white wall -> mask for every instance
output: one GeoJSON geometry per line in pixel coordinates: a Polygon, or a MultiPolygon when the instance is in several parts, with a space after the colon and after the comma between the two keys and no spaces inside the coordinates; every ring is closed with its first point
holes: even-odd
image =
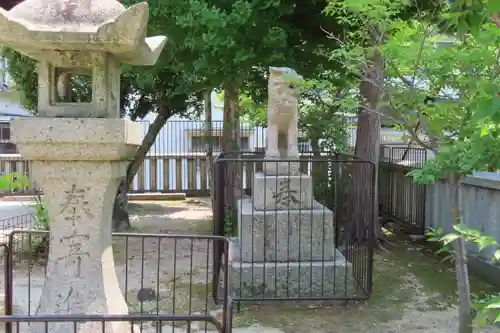
{"type": "MultiPolygon", "coordinates": [[[[160,131],[148,155],[151,156],[157,155],[159,156],[167,154],[171,155],[178,154],[182,156],[188,155],[191,151],[192,145],[190,131],[197,130],[203,131],[204,127],[205,114],[201,114],[199,118],[194,120],[177,116],[173,117],[167,121],[165,125],[160,131]]],[[[267,132],[267,128],[257,127],[253,128],[248,124],[241,124],[243,130],[250,129],[249,142],[249,150],[254,150],[265,147],[265,143],[267,132]]],[[[223,111],[223,105],[213,92],[212,99],[212,127],[214,131],[222,131],[223,111]]],[[[402,133],[392,129],[387,129],[383,128],[381,132],[382,143],[402,142],[402,133]]],[[[169,184],[171,189],[176,188],[176,163],[173,157],[169,162],[169,184]]],[[[156,167],[157,173],[156,177],[158,190],[163,190],[163,162],[160,158],[156,167]]],[[[187,190],[188,172],[194,172],[189,170],[187,159],[182,159],[182,188],[187,190]]],[[[150,189],[150,181],[151,177],[150,172],[151,168],[148,160],[145,163],[145,186],[146,190],[150,189]]],[[[146,134],[148,127],[148,122],[154,121],[156,115],[152,113],[146,116],[143,120],[143,133],[146,134]]],[[[197,183],[197,187],[201,187],[201,171],[198,165],[198,170],[196,173],[197,183]]],[[[355,131],[351,131],[352,137],[349,138],[349,144],[354,146],[356,138],[355,131]]],[[[138,190],[138,182],[137,177],[134,180],[134,188],[138,190]]]]}
{"type": "MultiPolygon", "coordinates": [[[[173,155],[178,154],[182,156],[190,155],[192,145],[190,133],[194,130],[204,130],[205,113],[202,113],[199,118],[193,120],[186,118],[175,116],[169,119],[159,133],[155,141],[148,154],[150,156],[173,155]]],[[[214,92],[212,95],[212,130],[222,133],[223,109],[222,102],[217,97],[214,92]]],[[[261,128],[252,128],[249,137],[249,149],[254,150],[258,147],[264,147],[265,141],[265,129],[261,128]]],[[[169,181],[170,189],[176,188],[176,177],[177,171],[175,158],[169,159],[169,181]]],[[[156,177],[158,190],[163,190],[163,172],[164,168],[162,159],[158,159],[156,167],[157,173],[156,177]]],[[[187,190],[188,173],[193,171],[188,169],[188,161],[184,158],[182,161],[182,188],[187,190]]],[[[156,116],[154,113],[149,113],[142,121],[143,131],[143,135],[147,134],[148,127],[148,123],[153,122],[156,116]]],[[[150,172],[151,168],[149,159],[145,163],[145,186],[146,190],[150,189],[150,181],[151,177],[150,172]]],[[[201,172],[199,164],[196,174],[197,182],[197,187],[201,189],[201,172]]],[[[252,127],[248,124],[241,124],[241,130],[243,131],[252,127]]],[[[133,188],[138,190],[138,180],[136,175],[133,184],[133,188]]]]}
{"type": "MultiPolygon", "coordinates": [[[[188,118],[176,116],[169,119],[159,133],[155,142],[150,151],[150,155],[159,154],[167,154],[180,153],[185,154],[190,152],[192,145],[190,132],[194,130],[204,131],[204,125],[205,115],[203,112],[197,119],[191,120],[188,118]]],[[[223,109],[222,102],[217,98],[215,92],[212,95],[212,130],[222,133],[223,109]]],[[[252,128],[249,137],[249,149],[253,150],[258,147],[264,147],[266,130],[262,128],[252,128]]],[[[147,132],[148,128],[148,124],[154,121],[156,114],[150,112],[142,121],[144,136],[147,132]]],[[[252,127],[248,124],[241,124],[241,130],[244,131],[252,127]]]]}

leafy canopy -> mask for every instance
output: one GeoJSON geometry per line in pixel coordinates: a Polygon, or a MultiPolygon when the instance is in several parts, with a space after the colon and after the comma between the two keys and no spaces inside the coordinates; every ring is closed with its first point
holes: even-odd
{"type": "Polygon", "coordinates": [[[490,23],[483,24],[478,33],[456,41],[451,45],[440,47],[435,39],[437,32],[435,27],[415,22],[396,22],[393,37],[383,46],[383,53],[387,60],[387,71],[394,80],[387,80],[385,88],[387,106],[396,122],[407,128],[416,128],[419,122],[423,124],[429,142],[421,144],[437,153],[436,158],[428,162],[424,169],[414,173],[419,181],[430,182],[450,174],[467,175],[477,170],[500,167],[499,151],[500,145],[500,97],[498,88],[500,83],[500,68],[499,57],[500,29],[490,23]],[[429,103],[428,96],[434,97],[436,101],[429,103]]]}
{"type": "Polygon", "coordinates": [[[311,1],[298,5],[297,1],[280,1],[270,0],[258,1],[240,0],[236,1],[174,0],[163,4],[161,8],[167,27],[167,34],[175,47],[175,56],[181,59],[184,70],[194,73],[203,79],[206,87],[224,88],[230,85],[245,90],[257,101],[261,101],[265,98],[266,76],[269,66],[285,66],[292,67],[305,76],[321,71],[325,56],[316,52],[326,41],[321,26],[336,30],[336,26],[324,18],[321,13],[327,1],[311,1]]]}
{"type": "MultiPolygon", "coordinates": [[[[377,86],[383,97],[374,110],[367,110],[389,118],[402,129],[406,130],[413,141],[435,152],[435,158],[427,162],[423,168],[412,172],[415,180],[422,183],[432,183],[441,178],[448,177],[454,186],[456,197],[453,201],[455,222],[459,223],[460,217],[455,215],[460,206],[457,181],[463,176],[478,170],[498,168],[500,159],[500,96],[499,92],[500,56],[500,29],[492,23],[491,16],[498,12],[498,2],[481,0],[470,1],[460,0],[444,5],[442,15],[434,20],[402,20],[383,13],[386,9],[389,14],[396,3],[385,1],[344,0],[342,5],[335,3],[332,8],[337,12],[344,12],[353,22],[357,18],[368,23],[364,31],[346,34],[342,49],[333,52],[332,57],[344,63],[346,70],[359,80],[369,80],[364,70],[372,52],[381,52],[384,59],[385,81],[377,86]],[[451,35],[453,43],[446,46],[441,45],[443,31],[451,35]],[[373,44],[373,36],[385,36],[373,44]]],[[[456,259],[462,261],[456,277],[463,282],[459,289],[462,298],[464,292],[468,292],[467,283],[460,274],[464,272],[462,239],[476,243],[480,250],[489,246],[499,246],[491,239],[482,235],[477,231],[456,223],[454,232],[447,235],[437,234],[437,240],[445,244],[456,243],[456,259]]],[[[493,312],[495,321],[499,321],[500,297],[493,296],[478,303],[481,311],[477,319],[481,320],[493,312]]],[[[354,99],[345,99],[345,107],[358,108],[361,104],[354,99]]],[[[495,251],[494,260],[500,258],[499,252],[495,251]]],[[[467,308],[463,300],[461,306],[467,308]]]]}

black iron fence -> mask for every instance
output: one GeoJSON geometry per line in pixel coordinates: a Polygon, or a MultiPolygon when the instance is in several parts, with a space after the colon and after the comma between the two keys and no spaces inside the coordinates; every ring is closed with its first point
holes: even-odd
{"type": "MultiPolygon", "coordinates": [[[[162,321],[169,327],[187,326],[187,330],[208,331],[230,332],[232,311],[232,305],[230,297],[229,270],[216,271],[212,265],[213,247],[222,248],[227,253],[229,243],[224,237],[208,235],[180,235],[158,234],[113,233],[113,249],[115,261],[115,268],[124,297],[127,303],[131,317],[123,317],[123,321],[144,321],[157,322],[162,321]],[[141,319],[137,315],[147,315],[141,319]]],[[[45,279],[49,244],[49,232],[30,230],[10,232],[9,243],[5,247],[5,314],[9,316],[14,314],[30,316],[27,322],[34,321],[43,322],[49,320],[39,318],[35,313],[45,279]]],[[[83,321],[84,316],[75,317],[55,316],[49,319],[60,322],[83,321]]],[[[162,326],[144,327],[139,323],[140,328],[148,332],[154,327],[158,333],[162,326]]],[[[106,316],[90,316],[97,322],[107,321],[106,316]]],[[[221,259],[223,267],[228,267],[228,257],[221,259]]],[[[12,333],[12,327],[7,325],[7,333],[12,333]]],[[[15,317],[10,322],[19,322],[15,317]]],[[[2,321],[9,322],[9,318],[2,321]]]]}
{"type": "Polygon", "coordinates": [[[428,158],[428,152],[425,148],[404,145],[396,146],[390,146],[384,145],[380,147],[380,161],[402,165],[414,168],[418,168],[422,167],[428,158]]]}
{"type": "Polygon", "coordinates": [[[370,295],[372,287],[374,201],[374,164],[348,156],[316,153],[302,155],[299,160],[265,159],[257,153],[245,153],[225,154],[214,163],[214,230],[216,234],[232,236],[228,253],[216,247],[214,267],[220,266],[216,259],[229,257],[229,267],[231,278],[232,299],[237,302],[253,300],[336,300],[365,299],[370,295]]]}
{"type": "Polygon", "coordinates": [[[386,219],[400,224],[406,232],[417,234],[425,234],[425,215],[426,185],[416,184],[413,179],[409,174],[413,169],[422,167],[427,160],[427,152],[424,148],[410,147],[381,147],[381,161],[379,165],[378,193],[379,201],[379,214],[386,219]]]}
{"type": "Polygon", "coordinates": [[[24,331],[29,327],[34,328],[40,333],[59,332],[77,333],[82,331],[87,331],[97,333],[107,333],[113,331],[113,329],[120,325],[123,332],[135,332],[139,331],[144,332],[172,333],[179,332],[201,332],[194,329],[181,330],[177,328],[180,325],[186,325],[190,327],[200,322],[204,322],[215,327],[217,332],[230,333],[231,331],[230,327],[222,327],[218,321],[211,317],[200,314],[185,315],[163,314],[132,314],[128,315],[49,315],[29,316],[25,315],[9,316],[0,316],[0,326],[10,327],[6,332],[10,331],[18,333],[24,331]],[[145,326],[153,329],[144,330],[145,326]]]}
{"type": "Polygon", "coordinates": [[[37,222],[36,216],[32,213],[26,213],[26,214],[14,216],[12,217],[0,219],[0,243],[8,243],[8,238],[11,232],[15,230],[24,229],[29,229],[35,226],[37,222]]]}
{"type": "MultiPolygon", "coordinates": [[[[212,121],[211,128],[207,129],[204,120],[195,120],[180,119],[176,120],[169,120],[160,131],[132,182],[130,193],[158,192],[165,193],[184,193],[188,196],[210,196],[209,181],[206,170],[211,162],[211,157],[221,152],[223,131],[223,121],[212,121]]],[[[253,151],[264,149],[267,130],[263,127],[242,123],[240,127],[240,137],[239,147],[241,151],[253,151]]],[[[16,172],[29,176],[32,172],[30,163],[14,150],[0,152],[0,175],[16,172]]],[[[298,142],[299,151],[306,152],[311,149],[310,143],[304,138],[300,138],[298,142]]],[[[142,125],[144,135],[148,131],[150,124],[148,120],[137,121],[142,125]]],[[[21,194],[35,194],[34,189],[29,188],[16,191],[21,194]]],[[[350,128],[348,136],[351,143],[354,133],[355,128],[350,128]]],[[[353,118],[349,118],[351,123],[353,118]]]]}

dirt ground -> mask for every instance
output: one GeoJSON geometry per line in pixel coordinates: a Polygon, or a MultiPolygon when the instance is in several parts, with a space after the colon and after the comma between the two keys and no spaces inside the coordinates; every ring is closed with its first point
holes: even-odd
{"type": "Polygon", "coordinates": [[[122,286],[127,292],[127,299],[132,312],[156,313],[157,307],[160,312],[176,313],[203,312],[216,309],[212,299],[211,287],[212,275],[212,250],[213,242],[209,239],[185,238],[170,238],[171,235],[211,235],[212,225],[210,202],[208,199],[194,199],[183,201],[171,201],[164,203],[147,202],[131,203],[131,217],[132,233],[155,234],[150,237],[115,237],[114,249],[116,270],[124,282],[126,276],[127,286],[122,286]],[[141,302],[137,301],[137,293],[144,288],[153,289],[157,295],[158,301],[141,302]]]}
{"type": "MultiPolygon", "coordinates": [[[[374,284],[374,293],[368,301],[326,305],[310,303],[304,304],[269,303],[265,304],[243,304],[240,312],[235,314],[234,321],[235,332],[301,333],[312,330],[319,333],[369,333],[445,333],[457,331],[456,310],[454,306],[456,299],[453,271],[449,263],[444,263],[422,245],[400,242],[390,253],[379,252],[376,256],[374,284]]],[[[142,232],[193,233],[210,233],[212,225],[210,202],[204,199],[193,199],[182,202],[148,203],[133,204],[132,209],[135,215],[132,221],[133,227],[142,232]]],[[[196,249],[198,255],[191,256],[190,247],[177,248],[177,260],[177,266],[190,267],[191,263],[196,267],[191,275],[192,280],[203,284],[207,282],[206,277],[207,267],[205,259],[207,252],[201,247],[196,249]],[[193,262],[189,261],[191,257],[196,258],[193,262]]],[[[494,291],[494,288],[473,276],[472,286],[474,292],[494,291]]],[[[475,332],[489,333],[500,332],[500,328],[492,327],[475,328],[475,332]]],[[[157,267],[156,254],[148,256],[145,266],[157,267]]],[[[197,288],[199,301],[211,295],[201,288],[197,288]]],[[[161,250],[163,256],[167,256],[175,250],[167,246],[161,250]]],[[[153,242],[148,247],[152,249],[158,246],[153,242]]],[[[208,268],[211,274],[211,264],[208,268]]]]}
{"type": "MultiPolygon", "coordinates": [[[[301,333],[309,331],[321,333],[449,333],[456,333],[456,294],[452,266],[443,262],[423,246],[401,241],[390,253],[380,252],[376,254],[373,294],[369,300],[361,302],[350,302],[346,304],[292,303],[242,304],[241,311],[234,315],[234,333],[301,333]]],[[[220,313],[212,300],[211,282],[212,278],[212,247],[208,240],[199,240],[163,238],[154,235],[147,237],[136,237],[132,235],[127,238],[117,237],[114,246],[117,273],[123,290],[127,290],[126,294],[131,312],[140,313],[220,313]]],[[[184,201],[130,203],[132,232],[158,234],[210,234],[212,229],[212,214],[209,199],[192,199],[184,201]]],[[[472,281],[473,291],[477,293],[497,291],[473,276],[472,281]]],[[[496,327],[475,328],[475,332],[488,333],[500,332],[496,327]]],[[[214,331],[213,327],[196,326],[192,331],[214,331]]],[[[43,268],[34,268],[31,274],[43,276],[43,268]]],[[[184,332],[183,328],[174,332],[184,332]]]]}

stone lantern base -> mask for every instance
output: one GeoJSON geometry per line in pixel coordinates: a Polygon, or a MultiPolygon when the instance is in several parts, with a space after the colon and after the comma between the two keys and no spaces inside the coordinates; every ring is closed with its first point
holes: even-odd
{"type": "MultiPolygon", "coordinates": [[[[47,269],[47,278],[43,287],[36,314],[128,314],[128,308],[119,285],[115,270],[112,246],[111,225],[114,198],[120,182],[126,174],[126,168],[142,139],[141,125],[124,119],[62,118],[26,118],[12,121],[12,128],[14,140],[22,156],[32,161],[32,172],[31,177],[44,192],[44,199],[49,212],[50,234],[50,248],[47,269]]],[[[129,323],[116,323],[107,325],[106,332],[130,332],[129,323]]],[[[86,323],[80,325],[78,332],[101,332],[102,323],[86,323]]],[[[72,323],[57,323],[48,328],[50,332],[67,332],[72,323]]]]}

